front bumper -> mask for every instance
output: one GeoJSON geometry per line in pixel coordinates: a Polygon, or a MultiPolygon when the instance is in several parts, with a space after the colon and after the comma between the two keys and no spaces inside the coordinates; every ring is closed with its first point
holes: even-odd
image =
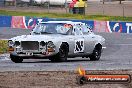
{"type": "Polygon", "coordinates": [[[19,53],[13,52],[9,54],[11,55],[9,56],[19,57],[25,59],[30,59],[28,58],[35,59],[33,58],[38,59],[47,59],[57,54],[52,52],[51,52],[43,54],[44,53],[27,53],[29,54],[25,53],[19,53]]]}

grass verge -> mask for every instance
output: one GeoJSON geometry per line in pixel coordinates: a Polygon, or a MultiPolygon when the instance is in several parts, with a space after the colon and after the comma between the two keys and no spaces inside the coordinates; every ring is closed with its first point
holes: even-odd
{"type": "Polygon", "coordinates": [[[8,41],[6,40],[0,40],[0,54],[5,53],[8,51],[8,46],[7,45],[8,41]]]}
{"type": "Polygon", "coordinates": [[[79,19],[92,20],[96,20],[111,21],[130,21],[131,22],[132,21],[132,17],[127,17],[115,16],[111,16],[97,15],[86,15],[72,14],[67,14],[53,13],[49,13],[41,12],[43,13],[33,12],[29,12],[15,11],[1,10],[0,11],[0,15],[4,15],[15,16],[26,16],[39,17],[43,17],[56,18],[60,18],[75,19],[79,19]]]}

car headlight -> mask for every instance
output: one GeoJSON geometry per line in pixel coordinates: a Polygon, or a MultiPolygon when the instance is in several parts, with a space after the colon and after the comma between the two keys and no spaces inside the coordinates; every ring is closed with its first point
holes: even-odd
{"type": "Polygon", "coordinates": [[[19,41],[15,41],[15,45],[14,43],[15,46],[20,46],[20,42],[19,41]]]}
{"type": "Polygon", "coordinates": [[[10,40],[9,42],[8,40],[8,45],[9,47],[13,47],[14,46],[14,42],[10,40]]]}
{"type": "Polygon", "coordinates": [[[50,41],[47,43],[47,47],[50,48],[55,48],[55,46],[52,41],[50,41]]]}
{"type": "Polygon", "coordinates": [[[20,52],[21,50],[20,42],[19,41],[15,41],[15,45],[14,43],[16,52],[20,52]]]}
{"type": "Polygon", "coordinates": [[[46,44],[44,41],[41,41],[40,44],[43,48],[46,44]]]}
{"type": "Polygon", "coordinates": [[[55,50],[55,46],[52,41],[49,41],[47,44],[47,51],[50,52],[54,52],[55,50]]]}

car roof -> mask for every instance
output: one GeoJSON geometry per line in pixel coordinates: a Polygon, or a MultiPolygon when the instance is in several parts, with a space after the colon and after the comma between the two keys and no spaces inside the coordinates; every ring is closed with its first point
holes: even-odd
{"type": "Polygon", "coordinates": [[[79,24],[84,24],[86,23],[79,22],[67,21],[48,21],[46,22],[40,22],[40,24],[47,23],[65,23],[74,25],[79,24]]]}

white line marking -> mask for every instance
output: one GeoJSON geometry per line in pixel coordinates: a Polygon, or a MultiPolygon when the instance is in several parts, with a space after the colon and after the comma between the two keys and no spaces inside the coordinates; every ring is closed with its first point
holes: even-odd
{"type": "Polygon", "coordinates": [[[10,40],[8,39],[0,39],[1,40],[10,40]]]}
{"type": "Polygon", "coordinates": [[[11,60],[7,57],[6,56],[4,60],[11,60]]]}
{"type": "Polygon", "coordinates": [[[1,54],[0,56],[0,60],[4,61],[9,60],[10,60],[9,55],[10,54],[1,54]]]}
{"type": "Polygon", "coordinates": [[[106,49],[106,47],[101,47],[104,49],[106,49]]]}
{"type": "Polygon", "coordinates": [[[8,57],[0,56],[0,60],[5,61],[10,60],[8,57]]]}

